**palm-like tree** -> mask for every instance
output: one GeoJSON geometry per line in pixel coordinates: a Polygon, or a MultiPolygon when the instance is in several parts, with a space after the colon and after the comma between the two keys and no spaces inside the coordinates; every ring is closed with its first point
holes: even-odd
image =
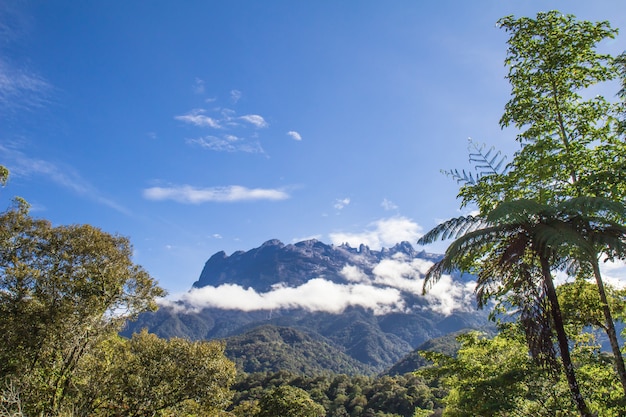
{"type": "MultiPolygon", "coordinates": [[[[581,394],[570,355],[567,337],[551,271],[556,267],[561,267],[571,254],[568,248],[576,248],[581,252],[588,252],[591,246],[577,228],[573,227],[568,216],[563,216],[559,207],[552,208],[530,200],[518,200],[503,203],[485,216],[463,216],[440,224],[421,238],[419,243],[427,244],[439,239],[455,238],[442,259],[431,268],[426,275],[424,290],[444,273],[457,269],[478,274],[476,293],[480,305],[492,296],[509,292],[520,294],[523,290],[534,288],[535,299],[525,303],[530,309],[538,312],[537,317],[545,317],[548,309],[553,329],[557,337],[561,360],[572,398],[581,416],[592,416],[581,394]],[[541,308],[543,299],[547,301],[545,308],[541,308]]],[[[536,321],[531,320],[526,323],[540,323],[534,333],[532,328],[526,327],[531,352],[543,351],[545,358],[550,358],[551,335],[550,322],[546,320],[536,321]]]]}

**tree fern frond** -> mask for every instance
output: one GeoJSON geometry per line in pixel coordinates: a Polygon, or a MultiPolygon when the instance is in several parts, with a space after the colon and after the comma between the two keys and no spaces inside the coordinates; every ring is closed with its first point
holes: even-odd
{"type": "Polygon", "coordinates": [[[624,222],[626,219],[626,205],[620,202],[600,197],[595,197],[583,196],[566,200],[562,202],[556,207],[557,211],[570,216],[578,215],[582,215],[586,217],[598,217],[605,221],[609,220],[612,221],[624,222]]]}
{"type": "Polygon", "coordinates": [[[424,277],[424,282],[422,288],[422,294],[425,295],[440,279],[443,274],[449,272],[449,265],[444,256],[442,260],[434,264],[426,273],[424,277]]]}
{"type": "Polygon", "coordinates": [[[487,152],[484,152],[485,144],[478,146],[474,145],[473,147],[475,151],[470,153],[469,158],[470,163],[472,163],[477,172],[477,178],[490,175],[500,175],[505,173],[507,165],[503,169],[503,166],[506,160],[506,156],[502,156],[501,151],[495,151],[494,147],[489,148],[487,152]]]}
{"type": "Polygon", "coordinates": [[[453,237],[457,237],[469,230],[479,227],[484,223],[484,219],[481,217],[468,215],[450,219],[438,225],[424,235],[418,240],[418,244],[425,245],[432,243],[438,240],[446,240],[453,237]]]}
{"type": "Polygon", "coordinates": [[[549,207],[531,199],[520,199],[518,200],[505,202],[501,203],[488,214],[486,218],[490,222],[494,224],[518,223],[522,224],[530,222],[534,218],[546,213],[549,209],[549,207]]]}
{"type": "Polygon", "coordinates": [[[596,251],[593,245],[582,236],[570,224],[562,222],[552,222],[548,224],[542,224],[536,228],[535,234],[534,249],[540,254],[549,258],[564,259],[568,258],[567,253],[575,253],[586,259],[593,259],[596,255],[596,251]]]}
{"type": "Polygon", "coordinates": [[[509,165],[505,163],[507,158],[502,155],[501,151],[495,151],[494,147],[490,148],[484,153],[485,144],[478,145],[469,138],[468,152],[469,150],[469,160],[477,174],[463,170],[459,171],[458,169],[445,170],[441,170],[442,173],[451,178],[460,184],[472,186],[477,184],[480,179],[485,176],[496,175],[500,175],[506,173],[509,165]]]}
{"type": "Polygon", "coordinates": [[[459,171],[458,169],[447,170],[440,170],[443,174],[455,180],[458,184],[462,183],[465,185],[475,185],[478,179],[477,177],[475,178],[473,174],[464,170],[459,171]]]}

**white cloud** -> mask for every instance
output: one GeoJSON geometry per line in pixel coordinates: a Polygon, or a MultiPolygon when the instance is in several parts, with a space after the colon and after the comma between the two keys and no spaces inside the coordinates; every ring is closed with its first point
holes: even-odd
{"type": "Polygon", "coordinates": [[[235,104],[240,100],[242,96],[242,92],[238,90],[234,89],[232,91],[231,89],[230,96],[231,102],[235,104]]]}
{"type": "Polygon", "coordinates": [[[381,205],[386,211],[398,209],[398,206],[391,201],[386,198],[384,198],[381,204],[381,205]]]}
{"type": "Polygon", "coordinates": [[[194,109],[187,114],[173,117],[174,119],[200,127],[221,128],[220,123],[216,120],[208,116],[204,115],[205,111],[204,109],[194,109]]]}
{"type": "MultiPolygon", "coordinates": [[[[399,253],[396,258],[383,260],[372,270],[375,276],[374,283],[394,288],[417,295],[422,295],[424,281],[423,277],[428,270],[432,266],[432,262],[420,259],[407,260],[399,253]]],[[[428,291],[424,296],[428,304],[429,309],[448,316],[455,311],[468,311],[474,308],[473,304],[475,283],[472,281],[468,283],[455,282],[449,275],[443,275],[428,291]]]]}
{"type": "Polygon", "coordinates": [[[195,78],[195,81],[193,86],[193,90],[195,94],[203,94],[205,91],[205,81],[199,78],[195,78]]]}
{"type": "Polygon", "coordinates": [[[302,139],[301,135],[296,131],[288,131],[287,134],[289,136],[293,139],[297,141],[301,141],[302,139]]]}
{"type": "Polygon", "coordinates": [[[199,138],[185,140],[189,144],[196,145],[213,151],[228,152],[264,153],[266,153],[258,141],[249,141],[234,135],[227,134],[221,137],[211,136],[206,136],[199,138]]]}
{"type": "Polygon", "coordinates": [[[203,188],[198,188],[187,185],[172,187],[154,187],[148,188],[143,191],[143,195],[146,199],[159,201],[166,200],[172,200],[180,203],[191,204],[198,204],[208,202],[232,202],[262,200],[270,200],[274,201],[287,199],[289,196],[285,191],[277,189],[268,189],[256,188],[252,189],[240,186],[234,186],[203,188]]]}
{"type": "Polygon", "coordinates": [[[443,275],[437,283],[431,287],[425,296],[429,303],[429,308],[444,315],[448,315],[457,310],[468,311],[471,307],[471,302],[474,298],[475,283],[471,282],[464,284],[453,281],[449,275],[443,275]]]}
{"type": "Polygon", "coordinates": [[[390,247],[402,241],[407,241],[411,243],[415,243],[421,235],[421,227],[410,219],[400,216],[377,220],[369,225],[368,230],[361,232],[336,232],[329,235],[331,242],[336,245],[340,245],[346,243],[353,247],[359,247],[362,243],[373,249],[379,250],[383,247],[390,247]]]}
{"type": "Polygon", "coordinates": [[[315,278],[298,287],[292,287],[278,286],[270,291],[261,294],[250,288],[246,289],[238,285],[226,284],[215,287],[210,286],[194,289],[182,295],[180,300],[193,309],[198,310],[209,307],[247,311],[300,308],[315,312],[341,313],[350,306],[360,306],[371,310],[376,314],[383,314],[391,312],[404,310],[404,302],[401,297],[400,291],[392,288],[380,288],[368,285],[358,284],[343,285],[321,278],[315,278]]]}
{"type": "Polygon", "coordinates": [[[264,128],[268,126],[267,122],[266,122],[262,116],[253,114],[249,114],[251,115],[244,115],[239,117],[239,119],[243,120],[253,125],[258,128],[264,128]]]}
{"type": "Polygon", "coordinates": [[[347,265],[342,268],[340,273],[348,282],[365,283],[369,283],[370,279],[360,268],[354,265],[347,265]]]}
{"type": "Polygon", "coordinates": [[[342,199],[337,199],[334,204],[334,208],[338,210],[342,210],[343,209],[350,204],[350,198],[344,198],[342,199]]]}
{"type": "Polygon", "coordinates": [[[619,261],[609,262],[603,261],[600,265],[602,276],[605,283],[617,288],[622,288],[626,287],[626,263],[623,261],[619,261]]]}

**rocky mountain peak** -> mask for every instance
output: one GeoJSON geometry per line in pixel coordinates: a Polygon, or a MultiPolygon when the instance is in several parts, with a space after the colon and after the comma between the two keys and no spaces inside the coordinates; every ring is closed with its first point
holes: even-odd
{"type": "Polygon", "coordinates": [[[430,259],[429,255],[423,252],[417,252],[409,242],[398,243],[390,249],[374,250],[363,244],[357,249],[345,244],[339,246],[329,245],[315,239],[306,240],[286,245],[277,239],[270,239],[257,248],[246,251],[237,251],[228,257],[222,250],[209,258],[198,280],[194,283],[194,287],[215,286],[228,283],[233,283],[260,291],[268,291],[274,285],[280,283],[289,286],[299,286],[311,279],[322,277],[335,282],[344,282],[342,271],[345,266],[357,266],[367,273],[368,266],[374,265],[382,260],[401,254],[409,260],[418,257],[430,259]]]}

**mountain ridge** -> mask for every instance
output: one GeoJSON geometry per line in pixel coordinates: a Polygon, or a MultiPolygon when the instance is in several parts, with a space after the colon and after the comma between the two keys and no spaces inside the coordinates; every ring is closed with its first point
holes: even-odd
{"type": "Polygon", "coordinates": [[[416,252],[409,242],[403,241],[390,248],[383,248],[379,251],[373,250],[362,243],[357,249],[344,244],[338,246],[325,244],[317,239],[306,240],[286,245],[277,239],[270,239],[257,248],[246,251],[235,251],[229,256],[224,251],[220,251],[211,256],[206,262],[198,280],[192,284],[195,289],[210,285],[214,286],[235,281],[243,286],[260,291],[268,291],[278,282],[287,282],[291,285],[301,284],[314,277],[322,276],[334,282],[341,281],[341,269],[347,264],[353,264],[367,269],[384,258],[390,258],[400,253],[411,258],[420,258],[432,261],[439,259],[441,255],[431,254],[424,251],[416,252]]]}

